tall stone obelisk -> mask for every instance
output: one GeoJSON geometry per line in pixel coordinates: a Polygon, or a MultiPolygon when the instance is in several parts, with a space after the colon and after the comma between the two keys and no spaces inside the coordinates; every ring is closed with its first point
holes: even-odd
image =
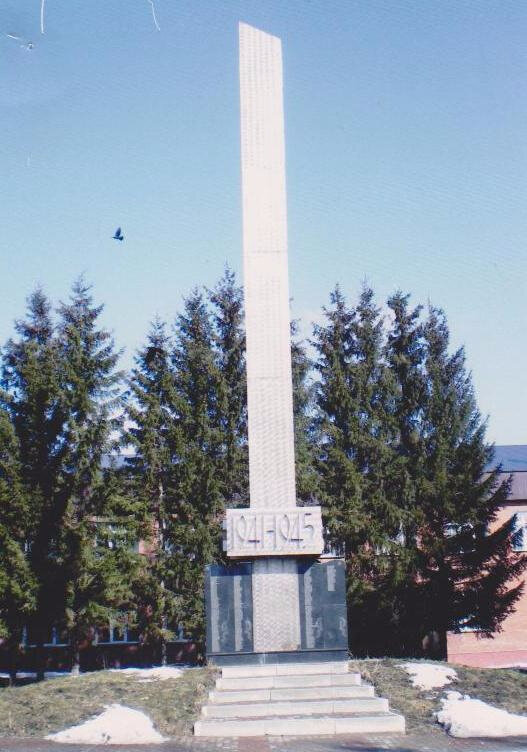
{"type": "Polygon", "coordinates": [[[240,22],[239,29],[240,52],[241,167],[242,181],[244,288],[246,339],[250,497],[250,510],[227,510],[227,551],[230,556],[281,556],[285,554],[319,554],[323,548],[319,507],[297,508],[296,500],[287,241],[284,123],[281,43],[278,38],[240,22]]]}
{"type": "MultiPolygon", "coordinates": [[[[285,158],[281,41],[246,24],[239,24],[240,61],[241,157],[243,223],[244,300],[245,307],[250,491],[250,507],[256,510],[294,510],[296,503],[287,243],[285,158]]],[[[256,652],[270,650],[296,650],[300,644],[300,623],[298,609],[298,577],[295,559],[281,557],[277,559],[259,558],[254,561],[252,577],[254,646],[256,652]],[[277,597],[278,591],[282,602],[280,607],[277,597]]]]}
{"type": "Polygon", "coordinates": [[[289,299],[287,243],[285,156],[281,44],[279,39],[245,24],[239,24],[240,52],[241,162],[242,186],[244,289],[245,301],[250,491],[250,508],[261,509],[271,508],[288,509],[296,505],[289,299]]]}
{"type": "MultiPolygon", "coordinates": [[[[298,507],[296,499],[287,243],[284,115],[281,42],[278,38],[243,23],[239,24],[244,287],[246,338],[250,504],[249,509],[227,509],[224,546],[227,556],[241,562],[222,571],[217,567],[207,575],[208,655],[221,656],[246,652],[264,661],[274,656],[292,656],[315,645],[318,633],[316,606],[313,602],[313,583],[316,579],[319,592],[340,593],[343,589],[343,572],[339,574],[339,588],[335,588],[337,564],[324,568],[325,586],[311,568],[324,549],[320,506],[298,507]]],[[[345,599],[337,604],[340,635],[332,640],[337,650],[345,637],[345,599]]]]}

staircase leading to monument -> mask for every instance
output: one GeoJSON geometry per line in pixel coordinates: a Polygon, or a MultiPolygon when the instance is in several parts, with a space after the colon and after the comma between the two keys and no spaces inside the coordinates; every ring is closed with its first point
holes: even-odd
{"type": "Polygon", "coordinates": [[[349,673],[347,662],[322,662],[318,663],[290,663],[223,667],[221,678],[217,679],[215,689],[209,693],[209,701],[202,709],[202,718],[194,724],[195,736],[224,737],[259,736],[270,735],[283,736],[386,733],[405,733],[405,717],[389,710],[388,701],[375,695],[373,686],[361,683],[360,673],[349,673]]]}

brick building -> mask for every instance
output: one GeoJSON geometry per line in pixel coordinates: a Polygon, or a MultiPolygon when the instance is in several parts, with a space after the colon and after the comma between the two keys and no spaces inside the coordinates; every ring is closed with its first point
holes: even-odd
{"type": "MultiPolygon", "coordinates": [[[[449,633],[448,638],[448,661],[478,667],[490,667],[527,666],[527,588],[516,605],[516,611],[507,618],[502,626],[502,630],[491,639],[483,637],[474,631],[465,631],[458,634],[449,633]]],[[[518,526],[523,532],[517,550],[527,552],[527,445],[496,446],[494,465],[501,462],[504,479],[512,474],[512,486],[507,504],[502,508],[496,521],[497,527],[516,513],[518,526]]]]}

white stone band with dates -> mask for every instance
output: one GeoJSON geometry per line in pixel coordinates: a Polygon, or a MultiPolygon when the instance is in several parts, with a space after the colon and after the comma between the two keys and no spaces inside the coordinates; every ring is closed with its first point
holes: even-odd
{"type": "Polygon", "coordinates": [[[225,534],[223,547],[229,557],[257,556],[312,555],[320,555],[324,547],[322,531],[321,506],[273,510],[248,508],[226,510],[226,518],[223,524],[225,534]]]}

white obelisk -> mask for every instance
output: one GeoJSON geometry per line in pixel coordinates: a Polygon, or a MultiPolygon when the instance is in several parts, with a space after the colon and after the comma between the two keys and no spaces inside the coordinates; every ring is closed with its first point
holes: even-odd
{"type": "Polygon", "coordinates": [[[241,165],[242,170],[243,246],[247,363],[250,503],[253,508],[292,508],[296,504],[288,271],[286,205],[284,123],[283,106],[281,39],[241,23],[239,29],[240,45],[241,165]]]}
{"type": "Polygon", "coordinates": [[[300,555],[319,555],[323,549],[320,507],[297,507],[296,499],[287,241],[284,121],[281,40],[241,22],[239,28],[244,287],[245,303],[250,491],[250,508],[227,510],[225,548],[229,557],[254,557],[252,575],[254,652],[297,651],[300,643],[298,572],[296,558],[300,555]]]}

